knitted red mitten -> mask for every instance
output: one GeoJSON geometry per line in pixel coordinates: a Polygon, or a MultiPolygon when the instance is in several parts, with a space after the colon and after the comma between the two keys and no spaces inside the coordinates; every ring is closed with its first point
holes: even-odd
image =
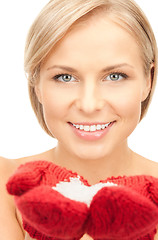
{"type": "Polygon", "coordinates": [[[40,185],[42,186],[36,187],[20,197],[16,197],[16,203],[18,208],[22,214],[23,218],[27,223],[38,231],[42,233],[47,236],[62,239],[80,239],[85,232],[84,228],[84,224],[87,217],[88,212],[88,208],[86,204],[68,199],[61,194],[54,190],[50,186],[40,185]]]}
{"type": "Polygon", "coordinates": [[[121,186],[105,187],[100,190],[94,197],[91,203],[90,208],[90,215],[87,229],[87,233],[91,236],[96,240],[104,239],[129,240],[138,239],[139,237],[144,236],[152,230],[158,223],[158,208],[150,200],[133,190],[127,187],[121,186]]]}
{"type": "Polygon", "coordinates": [[[7,184],[7,189],[10,194],[15,195],[16,204],[18,208],[22,214],[24,227],[29,233],[31,237],[36,237],[37,239],[48,240],[67,239],[76,240],[80,239],[84,233],[84,223],[88,213],[88,208],[86,204],[68,199],[56,191],[51,188],[56,185],[60,180],[65,180],[69,182],[71,177],[76,177],[78,174],[70,172],[63,168],[62,170],[58,167],[49,162],[43,161],[36,161],[34,162],[29,162],[24,165],[22,165],[18,168],[13,176],[9,180],[7,184]]]}
{"type": "MultiPolygon", "coordinates": [[[[7,184],[7,189],[9,193],[15,196],[16,203],[22,215],[24,227],[31,237],[40,240],[61,240],[65,239],[70,240],[77,240],[86,232],[94,238],[99,240],[101,239],[134,240],[143,236],[152,231],[158,223],[158,210],[156,205],[158,204],[158,181],[151,177],[142,176],[126,177],[111,178],[110,182],[116,184],[117,186],[104,187],[92,196],[94,196],[89,206],[82,202],[72,200],[68,197],[66,197],[52,188],[60,182],[70,182],[70,178],[78,178],[78,174],[56,165],[50,162],[42,161],[36,161],[34,162],[29,162],[24,165],[20,166],[13,176],[9,180],[7,184]]],[[[81,177],[79,178],[89,190],[90,187],[86,180],[81,177]]],[[[105,180],[105,184],[109,181],[105,180]]]]}
{"type": "Polygon", "coordinates": [[[157,206],[158,204],[158,179],[156,179],[152,180],[149,184],[148,182],[148,191],[150,194],[150,198],[157,206]]]}
{"type": "MultiPolygon", "coordinates": [[[[49,181],[50,175],[49,178],[47,177],[49,174],[50,162],[38,161],[35,162],[29,162],[25,164],[20,166],[10,178],[7,184],[7,188],[10,194],[19,196],[31,189],[43,183],[44,182],[47,184],[49,184],[50,180],[49,181]]],[[[55,175],[53,180],[52,178],[50,183],[55,185],[57,181],[57,177],[55,175]]]]}

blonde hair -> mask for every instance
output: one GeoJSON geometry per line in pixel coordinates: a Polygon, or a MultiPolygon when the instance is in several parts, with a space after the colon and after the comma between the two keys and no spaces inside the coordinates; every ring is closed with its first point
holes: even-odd
{"type": "Polygon", "coordinates": [[[146,17],[142,11],[133,0],[72,0],[74,1],[66,0],[51,0],[42,10],[35,20],[29,31],[26,43],[24,65],[25,70],[28,79],[29,93],[32,106],[39,122],[42,127],[48,134],[52,136],[45,122],[43,114],[43,109],[41,103],[39,102],[35,92],[35,85],[39,79],[40,67],[41,64],[48,55],[52,49],[76,23],[86,19],[91,16],[95,16],[96,12],[101,12],[105,14],[111,14],[118,18],[120,24],[128,30],[131,34],[135,36],[136,40],[140,47],[144,66],[144,71],[146,75],[151,73],[152,81],[151,90],[146,100],[142,104],[141,116],[140,120],[143,118],[147,111],[154,91],[157,75],[157,46],[153,31],[146,17]],[[150,72],[152,62],[154,66],[150,72]]]}

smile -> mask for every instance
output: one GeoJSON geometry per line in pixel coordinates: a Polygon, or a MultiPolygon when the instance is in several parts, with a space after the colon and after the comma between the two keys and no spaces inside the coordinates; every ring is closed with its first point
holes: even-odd
{"type": "Polygon", "coordinates": [[[90,125],[86,125],[72,124],[75,128],[86,132],[90,132],[99,131],[104,129],[108,127],[111,123],[111,122],[104,124],[90,125]]]}
{"type": "Polygon", "coordinates": [[[68,122],[74,134],[78,137],[84,140],[91,141],[99,140],[100,139],[104,137],[110,130],[115,123],[117,121],[112,121],[114,122],[109,122],[104,124],[102,123],[98,124],[92,123],[94,124],[82,123],[79,124],[75,123],[76,124],[68,122]]]}

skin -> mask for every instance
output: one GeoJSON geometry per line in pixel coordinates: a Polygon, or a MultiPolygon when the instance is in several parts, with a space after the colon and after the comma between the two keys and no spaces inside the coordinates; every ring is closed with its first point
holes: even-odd
{"type": "Polygon", "coordinates": [[[150,88],[150,78],[144,75],[142,60],[140,54],[140,50],[134,38],[126,31],[109,18],[98,17],[96,21],[92,20],[73,29],[57,46],[51,53],[42,66],[40,73],[40,80],[36,87],[36,92],[39,100],[43,106],[45,120],[49,129],[58,140],[58,145],[53,152],[53,159],[58,164],[69,168],[77,172],[85,177],[92,184],[110,175],[131,174],[133,173],[135,157],[127,145],[127,138],[133,131],[139,122],[141,110],[141,102],[145,100],[148,95],[150,88]],[[95,141],[90,141],[82,140],[74,134],[68,122],[76,123],[79,122],[102,122],[106,123],[116,121],[106,136],[99,140],[95,141]],[[127,78],[119,76],[119,81],[114,81],[110,80],[109,75],[117,72],[122,72],[128,76],[127,78]],[[72,76],[70,82],[64,82],[60,76],[56,81],[52,78],[58,74],[68,74],[72,76]],[[53,67],[57,65],[75,68],[75,72],[69,71],[59,67],[53,67]]]}
{"type": "MultiPolygon", "coordinates": [[[[58,44],[52,51],[42,65],[40,71],[40,79],[35,88],[38,98],[42,105],[46,122],[49,129],[58,140],[57,147],[40,154],[15,160],[0,159],[0,185],[3,198],[0,198],[0,221],[4,223],[0,228],[2,240],[32,240],[29,236],[25,234],[22,228],[22,222],[21,217],[14,204],[13,198],[7,194],[5,187],[6,181],[19,165],[31,161],[42,159],[53,162],[76,172],[86,178],[90,184],[94,184],[101,180],[110,176],[127,175],[137,175],[144,174],[158,177],[158,163],[149,160],[133,152],[128,146],[127,141],[128,137],[133,131],[139,122],[141,110],[141,102],[146,99],[150,90],[151,78],[144,75],[143,64],[140,54],[140,50],[133,36],[114,22],[110,17],[102,17],[96,14],[95,17],[87,20],[85,24],[75,26],[58,44]],[[68,122],[99,122],[108,122],[115,121],[109,132],[101,139],[94,141],[86,141],[79,138],[74,134],[68,122]],[[72,75],[71,82],[61,82],[62,78],[60,77],[58,82],[52,79],[56,74],[66,74],[72,75]],[[128,78],[119,77],[119,81],[112,81],[108,76],[115,72],[120,72],[126,74],[128,78]],[[63,65],[77,70],[74,72],[59,68],[51,68],[55,65],[63,65]],[[107,70],[110,66],[111,70],[107,70]]],[[[81,240],[87,240],[92,239],[85,234],[81,240]]],[[[154,240],[158,239],[156,235],[154,240]]]]}

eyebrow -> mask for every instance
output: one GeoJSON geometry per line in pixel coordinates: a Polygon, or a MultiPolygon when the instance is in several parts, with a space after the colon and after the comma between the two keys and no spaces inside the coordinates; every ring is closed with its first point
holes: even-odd
{"type": "MultiPolygon", "coordinates": [[[[102,69],[102,72],[106,72],[122,67],[126,67],[135,68],[131,65],[126,63],[122,63],[120,64],[113,65],[111,66],[107,66],[106,68],[102,69]]],[[[50,67],[46,70],[48,71],[55,68],[59,68],[64,70],[68,70],[66,71],[77,73],[77,70],[73,68],[67,66],[61,65],[55,65],[50,67]]]]}

